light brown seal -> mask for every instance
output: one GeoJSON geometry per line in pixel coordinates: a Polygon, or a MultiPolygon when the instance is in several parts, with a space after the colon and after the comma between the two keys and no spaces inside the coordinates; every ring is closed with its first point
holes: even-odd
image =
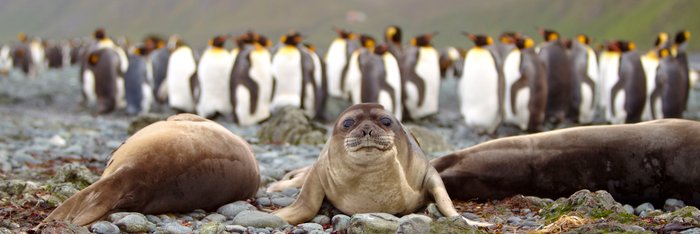
{"type": "Polygon", "coordinates": [[[648,201],[661,206],[666,198],[682,199],[687,204],[700,205],[700,131],[700,122],[676,119],[667,119],[636,124],[578,127],[530,135],[510,137],[490,141],[432,160],[432,164],[440,174],[449,193],[454,199],[473,200],[499,199],[519,194],[553,198],[568,196],[581,189],[608,191],[617,201],[633,205],[648,201]]]}
{"type": "MultiPolygon", "coordinates": [[[[316,215],[324,199],[343,212],[350,215],[360,213],[381,212],[401,215],[411,213],[424,206],[431,200],[435,200],[440,211],[447,216],[458,216],[438,174],[428,161],[415,140],[394,117],[379,104],[357,104],[346,109],[337,120],[334,126],[333,133],[316,161],[311,167],[293,173],[302,173],[296,178],[303,178],[304,182],[299,196],[293,204],[274,213],[291,224],[296,224],[310,220],[316,215]]],[[[471,224],[478,224],[477,222],[466,220],[471,224]]]]}
{"type": "Polygon", "coordinates": [[[230,202],[253,197],[259,186],[259,169],[253,153],[246,142],[217,123],[189,114],[180,114],[150,125],[139,131],[125,141],[114,153],[104,172],[98,181],[72,196],[52,212],[45,220],[63,220],[79,225],[87,225],[113,212],[128,211],[154,214],[191,211],[198,208],[211,210],[230,202]]]}

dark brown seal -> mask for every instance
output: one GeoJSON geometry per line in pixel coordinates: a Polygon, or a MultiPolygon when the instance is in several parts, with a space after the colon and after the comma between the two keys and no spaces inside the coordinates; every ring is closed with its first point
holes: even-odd
{"type": "Polygon", "coordinates": [[[473,200],[499,199],[519,194],[555,198],[567,196],[581,189],[609,191],[617,201],[630,204],[649,202],[660,204],[667,198],[677,198],[694,205],[700,205],[700,122],[676,119],[667,119],[636,124],[578,127],[530,135],[511,137],[494,140],[432,160],[432,164],[440,174],[451,197],[456,199],[473,200]]]}
{"type": "Polygon", "coordinates": [[[51,213],[45,220],[63,220],[79,225],[87,225],[113,212],[128,211],[156,214],[171,212],[184,212],[199,208],[211,210],[230,202],[253,197],[259,186],[259,170],[254,156],[248,144],[242,139],[216,123],[191,114],[180,114],[150,125],[139,131],[128,139],[115,151],[102,176],[98,181],[68,199],[51,213]]]}

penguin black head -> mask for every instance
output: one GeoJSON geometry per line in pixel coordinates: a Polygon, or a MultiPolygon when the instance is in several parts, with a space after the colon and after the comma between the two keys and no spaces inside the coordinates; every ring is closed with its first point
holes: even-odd
{"type": "Polygon", "coordinates": [[[421,47],[428,47],[432,46],[431,43],[432,38],[438,34],[439,33],[435,32],[431,34],[425,34],[419,35],[411,39],[411,45],[421,47]]]}
{"type": "Polygon", "coordinates": [[[302,40],[302,36],[297,32],[291,32],[281,37],[280,40],[283,44],[290,46],[297,46],[302,40]]]}
{"type": "Polygon", "coordinates": [[[228,37],[223,35],[219,35],[210,40],[210,45],[216,48],[223,48],[226,40],[227,38],[228,37]]]}
{"type": "Polygon", "coordinates": [[[244,47],[245,45],[252,44],[255,42],[257,42],[258,37],[259,37],[255,32],[249,31],[235,38],[234,40],[237,46],[240,48],[244,47]]]}
{"type": "Polygon", "coordinates": [[[402,38],[402,31],[400,27],[396,25],[391,25],[386,28],[385,33],[385,42],[389,43],[390,42],[398,44],[401,44],[402,38]]]}
{"type": "Polygon", "coordinates": [[[678,32],[675,37],[675,44],[679,45],[682,44],[690,39],[691,35],[690,31],[686,30],[682,30],[678,32]]]}
{"type": "Polygon", "coordinates": [[[476,35],[465,32],[463,32],[463,35],[467,36],[470,40],[474,42],[477,47],[481,47],[488,46],[493,44],[493,40],[490,36],[484,35],[476,35]]]}
{"type": "Polygon", "coordinates": [[[257,43],[264,47],[271,47],[272,45],[272,41],[267,38],[266,36],[262,35],[259,34],[258,37],[257,43]]]}
{"type": "Polygon", "coordinates": [[[606,51],[615,52],[620,52],[621,50],[621,46],[620,41],[608,41],[607,43],[606,41],[605,47],[606,51]]]}
{"type": "Polygon", "coordinates": [[[93,35],[95,39],[100,40],[104,39],[106,38],[106,34],[104,29],[102,28],[98,28],[94,33],[94,35],[93,35]]]}
{"type": "Polygon", "coordinates": [[[619,48],[621,52],[626,52],[631,51],[636,49],[636,46],[634,42],[626,41],[618,41],[619,48]]]}
{"type": "Polygon", "coordinates": [[[347,40],[351,40],[355,38],[355,34],[350,31],[344,29],[338,28],[333,29],[335,30],[338,35],[338,37],[347,40]]]}
{"type": "Polygon", "coordinates": [[[362,34],[360,37],[360,42],[362,46],[362,47],[373,50],[374,49],[376,44],[377,44],[375,39],[371,36],[366,34],[362,34]]]}
{"type": "Polygon", "coordinates": [[[660,32],[657,36],[655,40],[654,45],[657,49],[658,48],[666,47],[669,39],[669,37],[668,33],[664,32],[660,32]]]}
{"type": "Polygon", "coordinates": [[[386,53],[388,50],[388,45],[384,43],[382,43],[378,45],[374,48],[374,53],[378,55],[382,55],[386,53]]]}
{"type": "Polygon", "coordinates": [[[515,43],[516,47],[521,50],[526,49],[528,49],[534,47],[534,43],[535,44],[533,39],[528,37],[521,37],[517,39],[515,43]]]}
{"type": "Polygon", "coordinates": [[[590,43],[590,39],[587,35],[583,34],[579,34],[577,37],[577,41],[582,44],[587,45],[591,44],[590,43]]]}
{"type": "Polygon", "coordinates": [[[520,33],[507,31],[508,32],[503,32],[499,37],[499,41],[504,44],[514,44],[519,38],[521,36],[520,33]]]}
{"type": "Polygon", "coordinates": [[[550,41],[558,40],[560,37],[559,33],[553,30],[545,29],[539,29],[539,33],[543,36],[545,41],[549,42],[550,41]]]}

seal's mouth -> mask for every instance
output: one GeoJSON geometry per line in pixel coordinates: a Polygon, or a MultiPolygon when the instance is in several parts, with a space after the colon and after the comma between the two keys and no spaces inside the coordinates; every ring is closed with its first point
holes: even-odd
{"type": "Polygon", "coordinates": [[[393,143],[394,138],[391,136],[365,136],[363,137],[351,137],[345,138],[344,143],[347,151],[350,152],[363,151],[367,151],[376,150],[385,151],[391,148],[394,142],[393,143]]]}

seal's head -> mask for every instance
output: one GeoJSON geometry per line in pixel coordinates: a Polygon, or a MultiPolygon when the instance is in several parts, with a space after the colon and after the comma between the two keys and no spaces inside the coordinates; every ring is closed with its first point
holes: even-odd
{"type": "Polygon", "coordinates": [[[336,122],[334,127],[333,134],[334,142],[341,143],[344,145],[333,147],[337,150],[342,149],[352,157],[365,157],[375,155],[384,155],[380,152],[392,151],[396,150],[395,144],[400,133],[403,129],[400,123],[392,114],[385,110],[381,105],[373,103],[366,103],[352,106],[342,113],[336,122]]]}

